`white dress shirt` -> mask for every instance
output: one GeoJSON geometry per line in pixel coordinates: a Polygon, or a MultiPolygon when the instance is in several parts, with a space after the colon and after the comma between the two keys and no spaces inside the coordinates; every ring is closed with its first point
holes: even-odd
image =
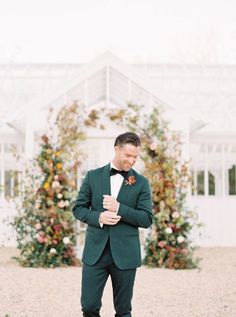
{"type": "MultiPolygon", "coordinates": [[[[110,176],[110,180],[111,196],[117,199],[117,197],[119,193],[121,187],[124,180],[124,178],[121,174],[117,173],[117,174],[110,176]]],[[[117,169],[111,161],[110,164],[110,168],[114,168],[117,169]]],[[[118,202],[118,206],[116,212],[117,213],[119,209],[120,204],[118,202]]],[[[103,223],[99,222],[101,228],[103,227],[103,223]]]]}
{"type": "MultiPolygon", "coordinates": [[[[111,196],[117,199],[117,197],[121,187],[124,180],[124,178],[121,174],[117,173],[117,174],[110,176],[110,182],[111,192],[111,196]]],[[[112,168],[113,168],[117,169],[111,161],[110,166],[112,168]]]]}

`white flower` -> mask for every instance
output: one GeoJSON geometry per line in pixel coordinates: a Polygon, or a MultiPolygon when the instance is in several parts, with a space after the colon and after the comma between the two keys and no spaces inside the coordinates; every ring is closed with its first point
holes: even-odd
{"type": "Polygon", "coordinates": [[[68,200],[66,200],[65,203],[66,206],[69,206],[70,204],[68,200]]]}
{"type": "Polygon", "coordinates": [[[57,181],[53,181],[52,186],[52,188],[55,188],[60,187],[60,183],[57,181]]]}
{"type": "Polygon", "coordinates": [[[177,241],[179,244],[184,242],[185,240],[186,239],[182,236],[178,236],[177,239],[177,241]]]}
{"type": "Polygon", "coordinates": [[[60,208],[64,208],[66,205],[65,206],[65,202],[66,201],[62,200],[58,203],[58,207],[60,208]]]}
{"type": "Polygon", "coordinates": [[[53,205],[53,201],[52,200],[48,200],[47,203],[48,206],[52,206],[53,205]]]}
{"type": "Polygon", "coordinates": [[[35,208],[38,209],[40,208],[40,203],[36,203],[35,208]]]}
{"type": "Polygon", "coordinates": [[[165,231],[167,234],[171,234],[173,232],[172,228],[169,227],[165,229],[165,231]]]}
{"type": "Polygon", "coordinates": [[[55,175],[54,178],[56,181],[58,179],[58,175],[55,175]]]}
{"type": "Polygon", "coordinates": [[[55,248],[51,248],[50,251],[50,253],[54,254],[58,253],[57,252],[55,248]]]}
{"type": "Polygon", "coordinates": [[[31,242],[32,240],[33,239],[29,236],[27,236],[24,238],[24,242],[27,243],[31,242]]]}
{"type": "Polygon", "coordinates": [[[57,195],[58,199],[60,199],[64,196],[60,193],[57,195]]]}
{"type": "Polygon", "coordinates": [[[64,237],[63,240],[64,245],[65,244],[69,244],[70,242],[70,241],[69,237],[64,237]]]}
{"type": "Polygon", "coordinates": [[[42,227],[40,223],[36,223],[35,228],[38,230],[40,230],[42,227]]]}
{"type": "Polygon", "coordinates": [[[165,203],[162,199],[160,202],[160,209],[164,209],[165,205],[165,203]]]}
{"type": "Polygon", "coordinates": [[[179,212],[175,211],[172,215],[172,217],[176,219],[179,218],[180,215],[179,212]]]}

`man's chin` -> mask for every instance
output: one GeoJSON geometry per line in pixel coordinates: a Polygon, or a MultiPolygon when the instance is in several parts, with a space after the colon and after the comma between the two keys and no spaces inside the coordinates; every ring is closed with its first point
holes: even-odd
{"type": "Polygon", "coordinates": [[[124,168],[123,170],[127,172],[133,167],[127,167],[129,168],[124,168]]]}

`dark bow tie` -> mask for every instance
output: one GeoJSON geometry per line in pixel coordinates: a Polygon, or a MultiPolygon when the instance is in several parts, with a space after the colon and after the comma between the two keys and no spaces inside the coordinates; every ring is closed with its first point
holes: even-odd
{"type": "Polygon", "coordinates": [[[121,174],[124,178],[126,178],[128,174],[128,171],[120,170],[114,169],[116,168],[111,168],[110,172],[110,176],[116,175],[117,173],[121,174]]]}

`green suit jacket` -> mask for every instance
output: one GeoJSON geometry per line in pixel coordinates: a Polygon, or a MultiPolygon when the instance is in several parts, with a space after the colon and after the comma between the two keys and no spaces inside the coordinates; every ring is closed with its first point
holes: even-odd
{"type": "Polygon", "coordinates": [[[109,238],[111,251],[116,266],[121,269],[129,269],[141,266],[141,257],[139,235],[138,227],[147,228],[152,225],[152,206],[150,189],[147,179],[132,169],[129,172],[127,177],[134,175],[136,180],[135,184],[130,185],[126,185],[124,180],[118,195],[117,200],[120,204],[118,212],[122,219],[115,225],[105,225],[101,228],[99,222],[99,214],[104,211],[103,204],[103,194],[111,195],[110,182],[110,164],[105,166],[88,172],[79,191],[77,199],[73,208],[73,213],[76,219],[88,224],[86,232],[85,242],[82,260],[85,264],[91,265],[95,264],[100,257],[109,238]]]}

